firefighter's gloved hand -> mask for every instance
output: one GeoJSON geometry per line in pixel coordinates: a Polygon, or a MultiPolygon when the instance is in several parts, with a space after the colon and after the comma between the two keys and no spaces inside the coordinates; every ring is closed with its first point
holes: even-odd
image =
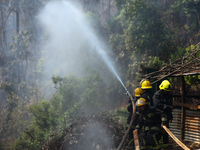
{"type": "Polygon", "coordinates": [[[132,118],[136,119],[137,118],[133,115],[132,114],[132,118]]]}
{"type": "Polygon", "coordinates": [[[172,105],[171,107],[171,111],[173,111],[174,107],[172,105]]]}
{"type": "Polygon", "coordinates": [[[138,132],[140,130],[136,129],[132,132],[138,132]]]}
{"type": "Polygon", "coordinates": [[[167,125],[167,121],[163,121],[162,124],[163,125],[167,126],[165,125],[167,125]]]}

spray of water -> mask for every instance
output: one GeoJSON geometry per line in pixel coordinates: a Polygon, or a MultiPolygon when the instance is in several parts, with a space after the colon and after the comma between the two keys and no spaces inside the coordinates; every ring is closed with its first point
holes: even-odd
{"type": "Polygon", "coordinates": [[[92,29],[86,22],[85,15],[79,7],[78,10],[75,6],[68,2],[64,1],[60,2],[52,2],[46,5],[45,9],[40,13],[39,18],[40,22],[47,28],[50,38],[48,43],[49,47],[48,50],[48,54],[50,59],[46,60],[45,65],[46,71],[48,75],[59,74],[58,70],[62,70],[64,76],[70,72],[81,74],[77,72],[80,69],[77,69],[77,62],[80,62],[81,57],[83,52],[79,50],[78,43],[77,35],[83,39],[87,39],[89,45],[95,49],[102,58],[112,72],[113,72],[124,88],[127,92],[127,90],[125,86],[116,71],[110,57],[108,56],[106,52],[109,48],[108,46],[105,46],[105,43],[101,41],[92,29]],[[68,70],[68,73],[64,72],[68,70]],[[57,70],[57,72],[54,71],[57,70]],[[69,64],[70,61],[70,66],[69,64]]]}
{"type": "Polygon", "coordinates": [[[100,56],[102,56],[103,60],[105,61],[109,68],[115,75],[119,81],[125,89],[127,92],[127,90],[125,86],[117,73],[113,65],[112,64],[111,59],[110,59],[105,51],[101,45],[102,45],[100,41],[94,33],[89,26],[86,25],[88,24],[84,24],[81,26],[83,33],[83,34],[87,35],[87,37],[91,42],[92,40],[92,45],[96,47],[96,49],[100,56]]]}
{"type": "MultiPolygon", "coordinates": [[[[82,56],[89,48],[90,46],[92,50],[96,50],[95,55],[97,51],[98,54],[107,65],[108,67],[114,74],[126,90],[127,91],[125,86],[117,73],[116,69],[115,69],[111,59],[107,54],[107,51],[110,50],[108,46],[98,38],[98,37],[86,21],[84,13],[78,7],[78,9],[68,2],[64,1],[55,2],[55,1],[47,4],[38,17],[40,21],[48,33],[48,39],[45,45],[49,45],[48,46],[46,51],[44,47],[44,57],[49,59],[45,59],[44,65],[44,69],[47,75],[46,78],[50,78],[51,74],[62,75],[68,75],[70,71],[77,75],[80,75],[80,69],[82,69],[85,64],[82,56]],[[88,48],[83,48],[82,45],[88,45],[88,48]],[[87,44],[79,44],[87,41],[87,44]],[[87,40],[81,40],[85,38],[87,40]]],[[[96,128],[92,129],[90,126],[88,129],[89,130],[87,138],[95,139],[93,137],[98,135],[94,132],[96,128]]],[[[112,147],[111,141],[107,143],[104,143],[104,145],[109,145],[106,147],[112,147]]],[[[104,135],[98,134],[99,137],[104,137],[104,135]]],[[[80,149],[82,149],[83,145],[80,145],[80,149]]]]}
{"type": "Polygon", "coordinates": [[[100,41],[94,33],[95,32],[89,32],[91,33],[87,34],[87,31],[91,31],[90,30],[88,26],[82,26],[82,28],[84,32],[84,34],[86,34],[88,39],[91,41],[93,41],[92,43],[94,47],[95,45],[96,49],[100,56],[102,56],[103,60],[105,61],[109,68],[115,75],[126,91],[127,91],[126,87],[125,86],[117,73],[116,70],[112,64],[111,60],[108,56],[106,52],[104,51],[100,41]]]}

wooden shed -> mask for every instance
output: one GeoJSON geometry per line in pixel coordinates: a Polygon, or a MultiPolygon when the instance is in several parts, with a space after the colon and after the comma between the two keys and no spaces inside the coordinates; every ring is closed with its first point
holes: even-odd
{"type": "MultiPolygon", "coordinates": [[[[150,68],[141,67],[142,69],[142,75],[143,73],[142,79],[148,79],[151,83],[151,84],[155,86],[157,91],[162,80],[166,79],[170,80],[172,84],[173,100],[173,105],[177,109],[174,109],[173,114],[174,118],[172,123],[170,125],[170,129],[175,136],[176,136],[182,140],[184,140],[194,142],[200,142],[200,88],[200,84],[194,91],[191,86],[187,84],[185,80],[185,76],[195,76],[200,75],[200,50],[199,46],[199,42],[195,47],[188,52],[188,55],[167,65],[162,68],[150,73],[147,73],[149,69],[150,68]]],[[[199,83],[198,79],[197,80],[199,83]]]]}

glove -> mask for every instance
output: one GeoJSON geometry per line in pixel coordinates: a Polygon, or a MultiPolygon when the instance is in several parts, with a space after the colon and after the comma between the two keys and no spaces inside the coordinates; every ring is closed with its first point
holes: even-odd
{"type": "Polygon", "coordinates": [[[167,121],[163,121],[162,124],[163,125],[167,126],[165,125],[167,125],[167,121]]]}

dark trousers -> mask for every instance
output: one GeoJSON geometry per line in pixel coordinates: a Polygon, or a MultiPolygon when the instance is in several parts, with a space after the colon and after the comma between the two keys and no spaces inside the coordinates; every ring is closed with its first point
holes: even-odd
{"type": "MultiPolygon", "coordinates": [[[[163,136],[163,144],[169,144],[169,137],[167,132],[165,130],[165,134],[163,136]]],[[[169,127],[169,119],[168,122],[166,126],[167,126],[168,129],[169,127]]]]}
{"type": "Polygon", "coordinates": [[[131,128],[128,134],[128,137],[129,141],[128,145],[133,146],[134,146],[134,142],[133,131],[135,129],[131,128]]]}
{"type": "Polygon", "coordinates": [[[168,144],[169,142],[169,137],[167,132],[166,131],[164,135],[163,133],[163,142],[164,144],[168,144]]]}
{"type": "MultiPolygon", "coordinates": [[[[135,129],[135,123],[136,125],[138,121],[136,120],[134,120],[133,124],[128,134],[128,138],[129,142],[128,145],[133,146],[134,146],[134,141],[133,132],[135,129]]],[[[127,124],[126,130],[127,130],[130,122],[130,119],[129,121],[128,119],[127,124]]]]}
{"type": "Polygon", "coordinates": [[[151,130],[147,131],[147,132],[143,134],[143,146],[148,147],[150,149],[154,150],[158,150],[162,147],[161,146],[159,142],[160,139],[161,141],[161,137],[164,135],[160,132],[155,130],[151,130]]]}

